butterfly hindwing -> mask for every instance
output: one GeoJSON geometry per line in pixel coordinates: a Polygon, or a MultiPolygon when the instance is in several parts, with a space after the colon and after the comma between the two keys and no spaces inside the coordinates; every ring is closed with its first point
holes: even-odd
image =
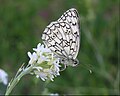
{"type": "Polygon", "coordinates": [[[63,57],[63,56],[67,58],[70,53],[70,40],[72,35],[70,34],[72,31],[70,25],[65,22],[60,22],[62,23],[58,22],[51,22],[47,27],[43,33],[42,40],[43,38],[43,41],[47,47],[51,49],[52,51],[56,53],[60,56],[63,57]]]}

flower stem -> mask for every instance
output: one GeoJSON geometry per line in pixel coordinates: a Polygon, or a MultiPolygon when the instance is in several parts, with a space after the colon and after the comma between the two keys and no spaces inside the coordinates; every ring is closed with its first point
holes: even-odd
{"type": "Polygon", "coordinates": [[[32,68],[32,66],[31,66],[27,68],[24,69],[26,70],[20,71],[22,72],[9,83],[6,91],[5,96],[9,95],[13,89],[23,76],[31,72],[32,68]]]}

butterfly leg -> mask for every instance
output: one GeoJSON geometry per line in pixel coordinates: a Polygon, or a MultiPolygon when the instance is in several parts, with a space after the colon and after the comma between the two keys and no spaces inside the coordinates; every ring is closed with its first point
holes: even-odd
{"type": "Polygon", "coordinates": [[[63,65],[65,66],[61,69],[60,70],[60,71],[64,71],[66,69],[66,65],[63,65]]]}

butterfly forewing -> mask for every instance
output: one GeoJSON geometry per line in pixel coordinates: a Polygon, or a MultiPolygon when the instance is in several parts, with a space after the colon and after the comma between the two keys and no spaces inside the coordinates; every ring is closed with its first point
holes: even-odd
{"type": "Polygon", "coordinates": [[[43,41],[47,47],[51,49],[58,57],[67,59],[69,60],[70,59],[76,59],[79,49],[80,43],[79,25],[79,16],[77,10],[73,8],[72,8],[68,10],[57,20],[58,21],[52,22],[46,27],[46,28],[43,33],[42,37],[43,41]]]}
{"type": "Polygon", "coordinates": [[[70,53],[73,57],[74,60],[76,58],[79,51],[80,43],[80,35],[79,31],[80,33],[79,16],[77,10],[74,8],[72,8],[68,10],[57,20],[60,22],[64,22],[68,23],[71,27],[72,31],[71,35],[72,35],[70,39],[70,44],[71,48],[70,53]]]}

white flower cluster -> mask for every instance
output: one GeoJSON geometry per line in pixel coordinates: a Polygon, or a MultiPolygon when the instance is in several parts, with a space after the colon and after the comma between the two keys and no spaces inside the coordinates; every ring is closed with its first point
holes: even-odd
{"type": "Polygon", "coordinates": [[[0,82],[1,82],[5,85],[7,85],[8,81],[8,75],[4,70],[0,69],[0,82]]]}
{"type": "Polygon", "coordinates": [[[50,49],[49,49],[45,47],[39,43],[37,46],[37,48],[33,48],[34,52],[31,54],[32,53],[28,52],[29,59],[30,57],[29,64],[30,66],[34,66],[32,67],[33,69],[32,73],[36,75],[37,79],[38,78],[40,77],[44,82],[46,79],[51,79],[49,80],[53,81],[53,78],[59,75],[60,75],[59,72],[60,71],[59,66],[60,68],[59,62],[59,58],[57,58],[53,57],[53,54],[50,49]]]}

